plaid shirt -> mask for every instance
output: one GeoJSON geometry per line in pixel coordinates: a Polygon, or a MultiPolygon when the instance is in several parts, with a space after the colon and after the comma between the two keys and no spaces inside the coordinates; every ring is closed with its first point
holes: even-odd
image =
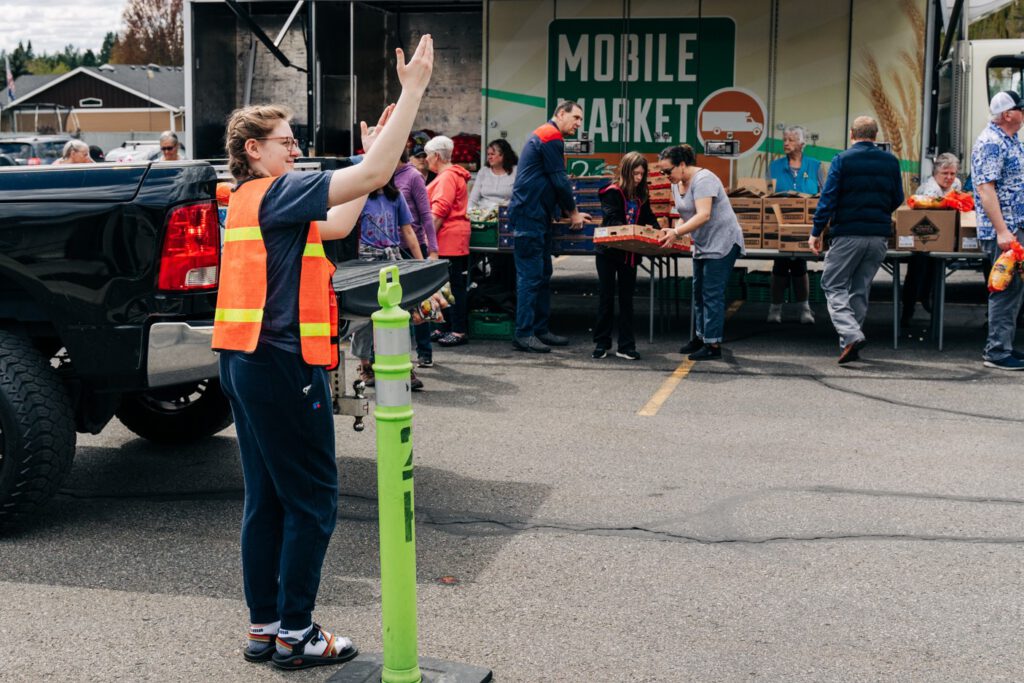
{"type": "Polygon", "coordinates": [[[979,239],[996,239],[996,234],[992,222],[986,214],[977,190],[978,185],[993,181],[1001,212],[1008,228],[1015,232],[1024,226],[1024,146],[1018,138],[1009,136],[991,121],[974,143],[971,156],[972,177],[979,239]]]}

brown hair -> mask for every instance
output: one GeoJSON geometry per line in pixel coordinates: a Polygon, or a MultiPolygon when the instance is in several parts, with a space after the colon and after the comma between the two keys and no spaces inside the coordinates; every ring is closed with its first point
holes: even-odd
{"type": "Polygon", "coordinates": [[[621,158],[619,166],[619,177],[618,182],[620,187],[627,198],[633,200],[646,201],[648,194],[647,181],[648,161],[641,153],[633,151],[626,154],[621,158]],[[642,167],[644,171],[643,178],[640,183],[636,183],[633,178],[633,173],[637,167],[642,167]]]}
{"type": "Polygon", "coordinates": [[[293,115],[289,108],[279,105],[254,105],[234,110],[228,118],[226,130],[226,147],[229,163],[229,169],[233,177],[238,181],[250,179],[254,174],[249,164],[249,159],[245,149],[246,140],[267,137],[280,121],[289,121],[293,115]]]}

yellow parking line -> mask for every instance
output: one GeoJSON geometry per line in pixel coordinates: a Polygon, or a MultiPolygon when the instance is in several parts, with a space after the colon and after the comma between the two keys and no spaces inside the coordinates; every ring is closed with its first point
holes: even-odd
{"type": "MultiPolygon", "coordinates": [[[[682,380],[688,375],[695,362],[685,358],[667,379],[663,383],[651,398],[638,412],[637,416],[653,416],[657,414],[662,406],[682,380]]],[[[738,299],[728,307],[725,317],[729,318],[743,305],[744,301],[738,299]]]]}
{"type": "Polygon", "coordinates": [[[678,384],[688,375],[695,362],[688,359],[684,359],[681,364],[677,367],[670,377],[665,380],[661,386],[642,409],[636,414],[639,416],[653,416],[657,414],[663,404],[673,392],[678,384]]]}

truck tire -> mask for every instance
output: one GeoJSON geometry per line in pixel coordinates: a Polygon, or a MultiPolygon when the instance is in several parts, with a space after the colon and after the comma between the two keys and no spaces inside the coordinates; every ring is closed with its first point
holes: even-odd
{"type": "Polygon", "coordinates": [[[180,444],[192,442],[208,437],[228,427],[233,421],[229,403],[221,390],[219,380],[209,379],[198,382],[125,395],[116,415],[127,428],[139,436],[155,442],[169,444],[180,444]]]}
{"type": "Polygon", "coordinates": [[[69,396],[62,382],[45,357],[24,337],[5,331],[0,331],[0,528],[14,527],[29,518],[54,495],[70,469],[76,446],[76,435],[74,413],[69,396]]]}

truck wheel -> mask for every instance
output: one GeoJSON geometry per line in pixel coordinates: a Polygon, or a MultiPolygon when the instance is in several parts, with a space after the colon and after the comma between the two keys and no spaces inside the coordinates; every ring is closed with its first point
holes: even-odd
{"type": "Polygon", "coordinates": [[[192,442],[212,435],[228,427],[233,422],[229,403],[222,392],[218,380],[210,379],[194,383],[162,388],[134,394],[125,395],[116,415],[129,430],[146,439],[159,443],[176,444],[192,442]]]}
{"type": "Polygon", "coordinates": [[[46,359],[26,338],[0,330],[0,528],[15,526],[29,517],[53,496],[70,469],[75,452],[76,440],[74,413],[65,387],[46,359]]]}

